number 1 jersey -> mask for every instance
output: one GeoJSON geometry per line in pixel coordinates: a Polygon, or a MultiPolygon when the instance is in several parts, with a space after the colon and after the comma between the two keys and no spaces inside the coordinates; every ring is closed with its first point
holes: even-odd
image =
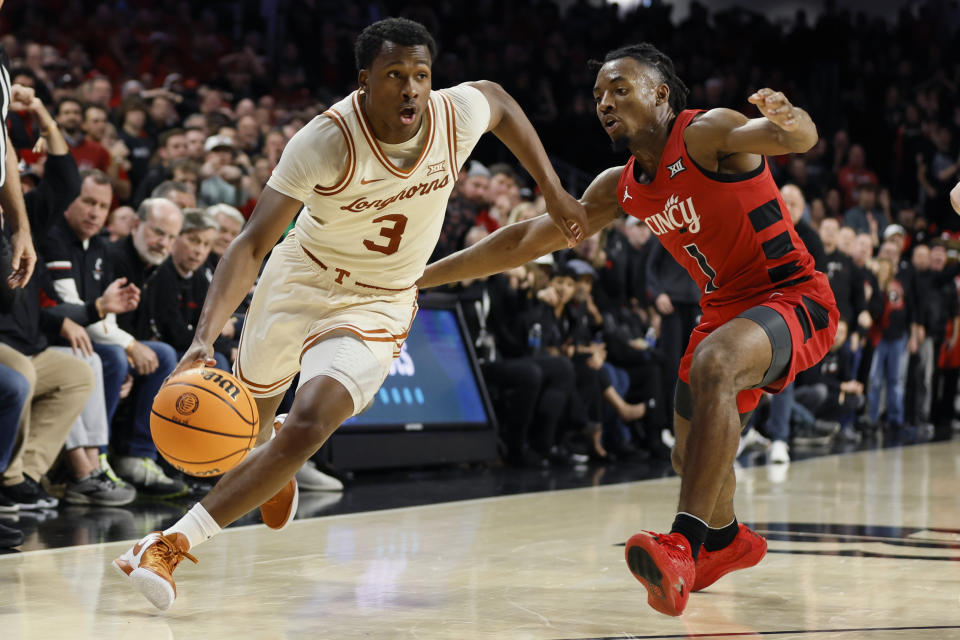
{"type": "Polygon", "coordinates": [[[332,269],[344,271],[349,279],[379,288],[395,290],[411,287],[421,275],[438,239],[449,198],[461,167],[489,125],[490,107],[482,93],[470,85],[432,91],[419,133],[408,141],[390,145],[377,140],[361,106],[363,95],[356,91],[307,123],[289,142],[267,184],[277,191],[305,203],[295,226],[296,240],[313,256],[332,269]]]}
{"type": "Polygon", "coordinates": [[[701,168],[687,155],[683,132],[701,110],[684,110],[675,118],[654,179],[648,183],[637,182],[641,169],[632,156],[618,181],[618,200],[622,209],[645,223],[669,252],[688,272],[702,290],[701,307],[717,306],[768,296],[771,292],[810,281],[814,275],[814,261],[799,238],[764,158],[758,168],[746,174],[721,174],[701,168]]]}

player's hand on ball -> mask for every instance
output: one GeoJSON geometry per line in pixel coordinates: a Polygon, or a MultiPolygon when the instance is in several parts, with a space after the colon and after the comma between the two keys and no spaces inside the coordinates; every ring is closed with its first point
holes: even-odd
{"type": "Polygon", "coordinates": [[[545,202],[548,214],[566,239],[569,247],[577,246],[586,236],[587,229],[586,212],[582,204],[574,197],[562,189],[558,189],[556,192],[550,193],[544,191],[545,202]]]}
{"type": "Polygon", "coordinates": [[[800,124],[796,114],[796,110],[786,98],[782,92],[778,92],[768,88],[761,88],[749,97],[748,101],[756,106],[764,116],[786,131],[795,131],[800,124]]]}
{"type": "Polygon", "coordinates": [[[192,343],[170,375],[172,377],[184,371],[202,366],[216,366],[216,361],[213,356],[214,350],[212,345],[200,343],[192,343]]]}

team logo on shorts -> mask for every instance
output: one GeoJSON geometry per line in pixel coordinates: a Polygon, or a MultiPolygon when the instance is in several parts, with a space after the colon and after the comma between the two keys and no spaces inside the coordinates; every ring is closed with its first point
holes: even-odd
{"type": "Polygon", "coordinates": [[[185,416],[193,413],[199,408],[199,399],[195,394],[188,392],[180,395],[175,403],[175,407],[178,413],[185,416]]]}

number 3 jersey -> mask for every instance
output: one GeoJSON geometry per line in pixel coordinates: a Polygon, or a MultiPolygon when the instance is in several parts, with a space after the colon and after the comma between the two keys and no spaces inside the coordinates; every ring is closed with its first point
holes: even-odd
{"type": "Polygon", "coordinates": [[[767,295],[777,290],[807,282],[815,278],[814,261],[795,231],[788,212],[764,158],[756,170],[740,175],[721,174],[700,168],[687,154],[683,132],[701,110],[684,110],[676,117],[654,179],[648,183],[637,182],[641,170],[632,156],[624,169],[618,183],[618,199],[622,209],[645,223],[669,252],[688,272],[703,292],[700,303],[704,307],[725,305],[767,295]]]}
{"type": "Polygon", "coordinates": [[[431,92],[419,133],[401,144],[387,144],[377,140],[362,108],[363,94],[356,91],[307,123],[288,143],[267,185],[279,192],[304,203],[295,226],[296,239],[312,257],[332,269],[345,272],[345,278],[364,285],[394,290],[410,287],[419,279],[439,237],[448,201],[461,167],[490,123],[490,106],[480,90],[466,84],[431,92]]]}

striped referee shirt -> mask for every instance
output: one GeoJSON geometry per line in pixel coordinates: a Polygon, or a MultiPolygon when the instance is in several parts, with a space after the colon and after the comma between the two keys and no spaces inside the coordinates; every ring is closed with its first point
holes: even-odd
{"type": "Polygon", "coordinates": [[[8,55],[4,47],[0,44],[0,116],[2,116],[2,134],[0,134],[0,189],[5,185],[6,175],[6,161],[8,132],[7,125],[7,121],[11,91],[9,69],[9,60],[8,55]]]}

